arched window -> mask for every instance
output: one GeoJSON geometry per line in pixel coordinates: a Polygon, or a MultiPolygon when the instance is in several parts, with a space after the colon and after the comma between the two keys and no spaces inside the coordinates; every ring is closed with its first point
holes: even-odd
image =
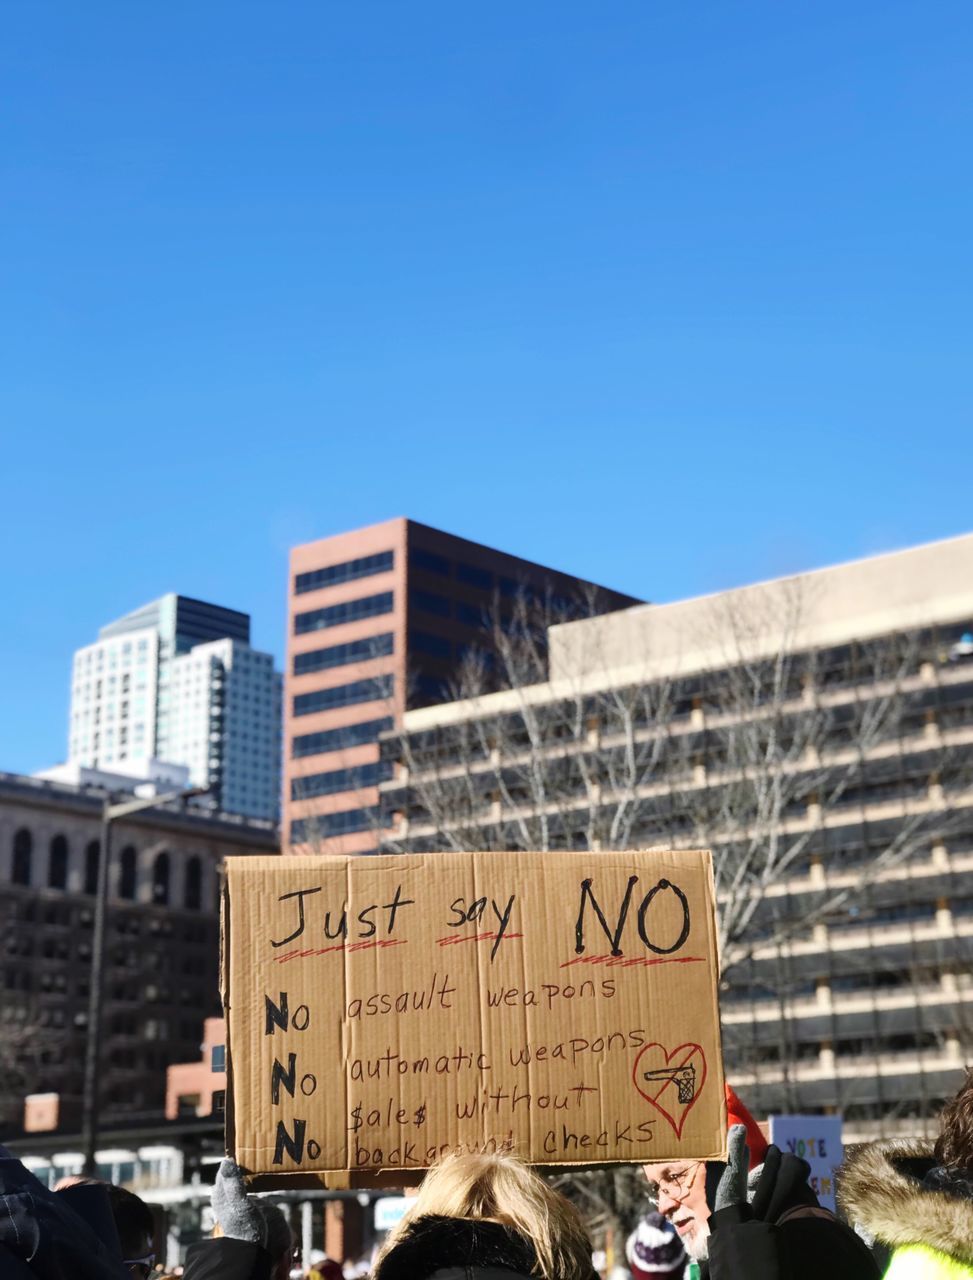
{"type": "Polygon", "coordinates": [[[91,895],[97,894],[100,857],[100,843],[97,839],[87,844],[85,855],[85,893],[91,895]]]}
{"type": "Polygon", "coordinates": [[[13,844],[13,857],[12,880],[13,884],[30,885],[31,881],[31,869],[33,840],[30,830],[21,827],[15,834],[13,844]]]}
{"type": "Polygon", "coordinates": [[[68,845],[65,835],[59,834],[52,838],[49,852],[48,887],[56,889],[65,889],[67,884],[68,856],[68,845]]]}
{"type": "Polygon", "coordinates": [[[199,910],[201,905],[202,871],[201,860],[196,856],[192,856],[186,864],[184,901],[186,909],[199,910]]]}
{"type": "Polygon", "coordinates": [[[122,849],[120,857],[119,897],[128,900],[134,900],[136,896],[137,864],[136,850],[133,846],[129,845],[122,849]]]}
{"type": "Polygon", "coordinates": [[[156,856],[153,869],[152,899],[155,904],[168,905],[169,901],[170,867],[170,860],[167,852],[163,851],[156,856]]]}

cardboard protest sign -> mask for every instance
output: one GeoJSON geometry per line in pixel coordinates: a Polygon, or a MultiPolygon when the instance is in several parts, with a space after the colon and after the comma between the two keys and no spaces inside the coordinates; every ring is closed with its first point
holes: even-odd
{"type": "Polygon", "coordinates": [[[842,1117],[792,1114],[771,1116],[769,1126],[770,1140],[783,1151],[792,1153],[806,1160],[810,1166],[809,1184],[822,1205],[834,1212],[836,1208],[835,1193],[835,1173],[843,1161],[842,1117]]]}
{"type": "Polygon", "coordinates": [[[717,994],[717,953],[711,861],[708,852],[438,854],[382,857],[253,857],[228,859],[223,910],[223,982],[228,1038],[228,1147],[246,1171],[278,1174],[425,1168],[447,1150],[514,1150],[532,1162],[546,1165],[718,1157],[725,1149],[725,1109],[717,994]]]}

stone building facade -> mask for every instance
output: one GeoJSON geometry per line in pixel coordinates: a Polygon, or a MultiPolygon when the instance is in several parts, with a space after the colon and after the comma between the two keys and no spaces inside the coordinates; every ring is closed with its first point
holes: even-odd
{"type": "MultiPolygon", "coordinates": [[[[277,833],[272,823],[168,807],[136,814],[113,824],[107,920],[101,1103],[106,1114],[162,1111],[168,1065],[198,1057],[205,1017],[219,1014],[219,867],[225,856],[277,853],[277,833]]],[[[56,1092],[61,1096],[61,1124],[69,1124],[81,1097],[103,798],[100,792],[0,773],[0,1064],[4,1070],[0,1106],[5,1126],[19,1128],[25,1094],[56,1092]]]]}
{"type": "Polygon", "coordinates": [[[713,848],[721,915],[744,922],[724,947],[721,1004],[726,1070],[756,1113],[840,1112],[848,1140],[929,1130],[973,1051],[973,544],[972,535],[703,598],[633,608],[551,629],[549,680],[405,713],[402,731],[383,738],[388,851],[489,848],[713,848]]]}

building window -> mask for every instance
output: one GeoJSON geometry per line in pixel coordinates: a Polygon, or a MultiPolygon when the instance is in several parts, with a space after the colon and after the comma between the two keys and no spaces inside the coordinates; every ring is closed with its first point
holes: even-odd
{"type": "Polygon", "coordinates": [[[425,703],[431,703],[436,704],[450,700],[451,694],[449,682],[423,673],[415,680],[412,692],[414,697],[425,703]]]}
{"type": "Polygon", "coordinates": [[[450,575],[450,563],[446,558],[431,551],[417,547],[412,547],[409,558],[411,565],[446,577],[450,575]]]}
{"type": "Polygon", "coordinates": [[[393,607],[393,592],[385,592],[374,595],[295,615],[294,624],[295,634],[300,635],[391,612],[393,607]]]}
{"type": "Polygon", "coordinates": [[[450,600],[436,593],[425,591],[414,587],[409,593],[410,604],[414,608],[435,616],[446,617],[451,616],[452,609],[450,600]]]}
{"type": "Polygon", "coordinates": [[[126,900],[134,900],[136,896],[136,871],[137,857],[135,848],[129,844],[122,851],[120,859],[119,897],[126,900]]]}
{"type": "Polygon", "coordinates": [[[156,856],[153,867],[152,902],[158,905],[168,905],[169,901],[170,871],[170,860],[167,851],[162,851],[156,856]]]}
{"type": "Polygon", "coordinates": [[[361,832],[379,826],[387,826],[391,824],[391,816],[383,814],[375,808],[344,811],[327,814],[318,814],[311,818],[294,821],[291,827],[291,844],[301,844],[313,841],[317,838],[326,838],[338,835],[361,832]]]}
{"type": "Polygon", "coordinates": [[[376,741],[381,733],[394,727],[392,716],[310,734],[297,736],[292,739],[292,754],[295,759],[325,753],[376,741]]]}
{"type": "Polygon", "coordinates": [[[385,633],[380,635],[295,655],[293,669],[295,676],[389,655],[394,651],[394,633],[385,633]]]}
{"type": "Polygon", "coordinates": [[[456,577],[460,581],[481,589],[490,589],[493,585],[493,575],[489,571],[464,563],[458,563],[456,571],[456,577]]]}
{"type": "Polygon", "coordinates": [[[100,856],[100,843],[97,839],[87,844],[85,856],[85,893],[91,895],[97,894],[98,889],[98,880],[100,856]]]}
{"type": "Polygon", "coordinates": [[[302,573],[295,576],[295,593],[299,594],[391,570],[394,565],[394,551],[387,551],[328,566],[318,570],[302,573]]]}
{"type": "Polygon", "coordinates": [[[202,873],[202,866],[199,857],[193,856],[188,861],[186,867],[184,902],[186,909],[193,910],[199,910],[201,905],[202,873]]]}
{"type": "Polygon", "coordinates": [[[409,648],[416,652],[443,658],[450,658],[452,647],[450,641],[443,637],[421,631],[411,631],[409,635],[409,648]]]}
{"type": "Polygon", "coordinates": [[[349,705],[391,697],[393,690],[393,675],[383,675],[381,676],[323,689],[295,696],[293,702],[293,716],[299,716],[349,705]]]}
{"type": "Polygon", "coordinates": [[[21,828],[16,832],[13,842],[13,854],[12,883],[27,886],[31,883],[32,848],[33,842],[31,832],[25,828],[21,828]]]}
{"type": "Polygon", "coordinates": [[[392,763],[385,761],[310,775],[291,780],[291,798],[295,801],[306,800],[320,796],[371,787],[391,778],[392,774],[392,763]]]}
{"type": "Polygon", "coordinates": [[[489,621],[488,614],[484,608],[471,605],[459,600],[456,605],[456,616],[459,621],[469,626],[485,629],[489,621]]]}
{"type": "Polygon", "coordinates": [[[65,889],[67,884],[68,858],[68,846],[66,837],[60,834],[53,837],[50,846],[48,877],[48,887],[55,889],[65,889]]]}

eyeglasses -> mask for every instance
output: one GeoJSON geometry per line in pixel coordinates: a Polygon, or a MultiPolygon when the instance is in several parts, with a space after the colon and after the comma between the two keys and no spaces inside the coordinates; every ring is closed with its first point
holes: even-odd
{"type": "Polygon", "coordinates": [[[658,1204],[660,1196],[664,1193],[671,1199],[679,1203],[684,1202],[691,1190],[701,1162],[695,1162],[683,1169],[674,1171],[667,1170],[659,1182],[648,1182],[648,1195],[653,1204],[658,1204]]]}
{"type": "Polygon", "coordinates": [[[141,1277],[141,1280],[147,1280],[155,1266],[156,1257],[154,1252],[137,1259],[123,1260],[123,1266],[128,1267],[134,1277],[141,1277]]]}

